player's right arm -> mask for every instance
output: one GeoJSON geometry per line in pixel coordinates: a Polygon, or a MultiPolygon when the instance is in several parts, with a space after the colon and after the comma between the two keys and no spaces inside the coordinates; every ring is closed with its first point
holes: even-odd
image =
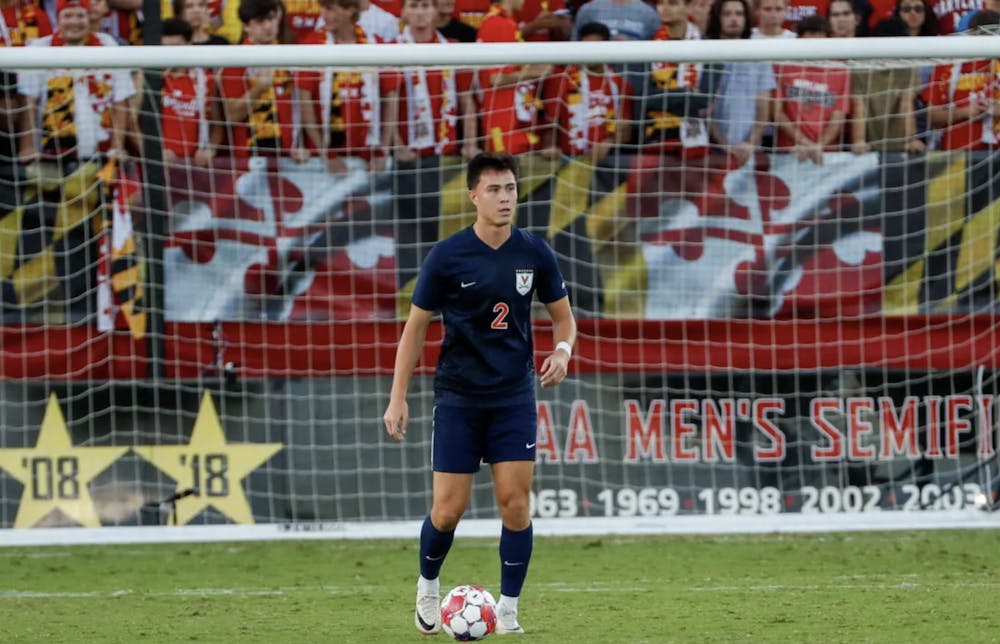
{"type": "Polygon", "coordinates": [[[406,402],[406,395],[411,378],[422,352],[428,326],[434,313],[411,304],[410,312],[399,341],[394,366],[394,374],[389,403],[383,417],[387,433],[398,441],[402,441],[406,434],[408,419],[408,406],[406,402]]]}

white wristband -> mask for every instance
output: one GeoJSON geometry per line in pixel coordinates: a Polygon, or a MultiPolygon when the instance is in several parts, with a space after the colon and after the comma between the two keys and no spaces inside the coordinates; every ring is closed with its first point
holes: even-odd
{"type": "Polygon", "coordinates": [[[564,341],[560,341],[555,345],[555,350],[561,350],[565,351],[568,357],[572,357],[572,346],[568,342],[564,341]]]}

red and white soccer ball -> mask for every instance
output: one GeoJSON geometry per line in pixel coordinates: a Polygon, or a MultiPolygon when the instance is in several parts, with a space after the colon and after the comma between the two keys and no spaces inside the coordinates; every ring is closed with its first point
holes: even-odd
{"type": "Polygon", "coordinates": [[[444,631],[450,636],[459,641],[479,640],[494,632],[496,625],[496,603],[493,596],[485,589],[476,585],[462,585],[451,590],[444,598],[441,605],[441,624],[444,631]]]}

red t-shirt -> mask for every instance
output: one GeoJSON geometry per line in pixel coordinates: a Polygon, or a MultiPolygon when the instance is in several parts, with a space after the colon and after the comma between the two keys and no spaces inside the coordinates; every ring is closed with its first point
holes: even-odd
{"type": "MultiPolygon", "coordinates": [[[[975,60],[962,63],[949,64],[936,66],[924,94],[924,99],[927,104],[933,106],[951,106],[956,109],[968,108],[971,96],[976,95],[979,101],[983,102],[1000,95],[1000,78],[997,74],[996,63],[989,60],[975,60]]],[[[984,125],[991,124],[995,131],[999,123],[986,117],[981,117],[974,120],[964,119],[949,126],[942,127],[941,150],[976,150],[989,148],[991,144],[984,140],[984,125]]]]}
{"type": "MultiPolygon", "coordinates": [[[[453,16],[459,20],[479,29],[490,10],[493,3],[489,0],[456,0],[453,16]]],[[[516,25],[523,25],[533,20],[544,11],[554,12],[565,8],[565,0],[525,0],[523,7],[513,15],[516,25]]],[[[539,32],[527,39],[533,41],[545,41],[549,40],[547,33],[539,32]]]]}
{"type": "Polygon", "coordinates": [[[983,8],[982,0],[930,0],[931,7],[938,19],[939,30],[941,35],[946,35],[954,33],[959,22],[966,13],[983,8]]]}
{"type": "Polygon", "coordinates": [[[53,34],[53,30],[47,13],[31,2],[24,2],[2,9],[2,18],[6,26],[5,37],[0,38],[0,46],[7,46],[18,47],[23,46],[32,40],[53,34]]]}
{"type": "Polygon", "coordinates": [[[583,72],[578,66],[572,66],[547,79],[543,88],[543,100],[547,118],[558,125],[557,145],[564,154],[573,155],[588,152],[595,143],[614,138],[619,122],[632,120],[631,99],[632,92],[628,83],[608,67],[604,73],[583,72]],[[582,84],[586,77],[586,85],[582,84]]]}
{"type": "Polygon", "coordinates": [[[164,73],[162,77],[161,110],[162,138],[163,145],[181,158],[191,158],[199,148],[199,137],[203,123],[207,125],[209,101],[213,99],[215,80],[211,71],[197,68],[190,68],[179,74],[164,73]]]}
{"type": "MultiPolygon", "coordinates": [[[[846,115],[850,107],[850,76],[847,68],[821,67],[789,64],[787,65],[775,65],[775,73],[777,84],[777,99],[788,120],[795,124],[808,139],[814,142],[819,141],[823,129],[829,122],[834,111],[840,111],[846,115]]],[[[779,130],[778,137],[778,145],[784,147],[794,147],[794,141],[779,130]]],[[[833,147],[839,146],[839,140],[832,142],[833,147]]]]}
{"type": "Polygon", "coordinates": [[[398,17],[400,16],[402,7],[402,0],[371,0],[372,4],[374,4],[398,17]]]}
{"type": "MultiPolygon", "coordinates": [[[[361,72],[349,70],[305,69],[295,73],[295,86],[309,93],[316,123],[327,124],[329,139],[328,156],[357,156],[370,159],[372,147],[368,142],[370,127],[377,118],[381,105],[381,97],[393,91],[398,81],[398,75],[392,72],[374,76],[374,81],[367,75],[375,72],[361,72]]],[[[326,45],[328,41],[327,31],[316,32],[305,39],[302,44],[326,45]]],[[[367,39],[360,27],[356,27],[356,39],[363,44],[367,39]]]]}
{"type": "Polygon", "coordinates": [[[872,12],[868,21],[868,28],[873,30],[880,21],[892,19],[894,10],[896,4],[896,0],[867,0],[871,6],[872,12]]]}
{"type": "Polygon", "coordinates": [[[492,5],[491,0],[456,0],[453,16],[459,20],[477,29],[480,27],[492,5]]]}
{"type": "MultiPolygon", "coordinates": [[[[515,20],[522,26],[528,24],[538,16],[541,12],[553,12],[566,9],[564,0],[526,0],[519,11],[515,13],[515,20]]],[[[524,40],[531,41],[547,41],[551,40],[550,36],[547,30],[544,30],[533,33],[524,40]]]]}
{"type": "Polygon", "coordinates": [[[316,26],[320,16],[321,8],[317,0],[287,0],[285,4],[286,10],[286,21],[291,33],[293,42],[300,43],[316,31],[316,26]]]}
{"type": "Polygon", "coordinates": [[[255,101],[246,119],[240,123],[230,123],[232,148],[237,156],[256,155],[280,155],[290,150],[294,142],[294,109],[292,73],[287,70],[239,68],[227,68],[222,70],[220,86],[222,99],[238,98],[247,93],[259,79],[271,74],[273,87],[255,101]]]}
{"type": "Polygon", "coordinates": [[[790,0],[783,25],[785,29],[795,31],[797,23],[803,18],[813,15],[818,15],[826,17],[828,13],[829,0],[790,0]]]}
{"type": "MultiPolygon", "coordinates": [[[[509,73],[518,71],[518,66],[481,69],[478,73],[479,86],[482,92],[481,106],[483,134],[486,138],[486,148],[491,151],[518,154],[532,150],[538,142],[538,137],[534,130],[537,123],[538,103],[536,82],[525,82],[493,88],[493,77],[499,73],[509,73]]],[[[494,4],[479,30],[477,42],[518,42],[522,40],[517,24],[509,13],[494,4]]]]}

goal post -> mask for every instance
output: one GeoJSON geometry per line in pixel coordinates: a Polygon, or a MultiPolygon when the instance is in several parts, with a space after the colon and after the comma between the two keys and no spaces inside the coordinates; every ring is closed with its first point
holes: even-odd
{"type": "MultiPolygon", "coordinates": [[[[518,225],[545,238],[556,252],[580,324],[568,380],[538,393],[537,468],[530,501],[541,532],[566,534],[870,529],[998,526],[997,290],[1000,166],[992,110],[970,116],[948,73],[983,76],[982,101],[1000,100],[995,38],[842,40],[433,45],[218,47],[34,47],[0,50],[0,69],[16,69],[41,116],[67,86],[131,109],[121,154],[108,154],[80,128],[73,145],[95,147],[91,158],[53,155],[51,121],[35,119],[39,158],[0,162],[0,279],[0,543],[400,535],[429,511],[433,373],[443,329],[435,320],[409,394],[411,429],[402,445],[387,438],[382,423],[398,340],[421,259],[435,242],[471,224],[462,154],[463,108],[473,104],[477,146],[508,145],[514,131],[484,127],[483,73],[489,66],[560,62],[537,87],[537,145],[520,154],[518,225]],[[737,74],[768,75],[765,118],[737,127],[717,110],[737,74]],[[375,133],[416,132],[424,122],[391,106],[405,90],[431,110],[451,110],[426,133],[433,155],[372,142],[375,133]],[[248,135],[235,118],[246,68],[263,69],[275,89],[248,135]],[[842,132],[824,147],[798,140],[819,123],[803,104],[841,112],[842,132]],[[154,74],[180,79],[142,101],[126,87],[154,74]],[[760,138],[746,149],[718,137],[758,126],[760,138]],[[334,84],[352,89],[339,102],[318,98],[334,84]],[[590,141],[596,113],[606,139],[590,141]],[[900,97],[914,101],[898,124],[900,97]],[[868,118],[852,120],[851,110],[864,103],[868,118]],[[139,124],[155,140],[142,147],[139,124]]],[[[469,534],[491,529],[496,512],[487,468],[475,478],[469,534]]],[[[536,364],[553,348],[543,307],[536,308],[536,364]]]]}

